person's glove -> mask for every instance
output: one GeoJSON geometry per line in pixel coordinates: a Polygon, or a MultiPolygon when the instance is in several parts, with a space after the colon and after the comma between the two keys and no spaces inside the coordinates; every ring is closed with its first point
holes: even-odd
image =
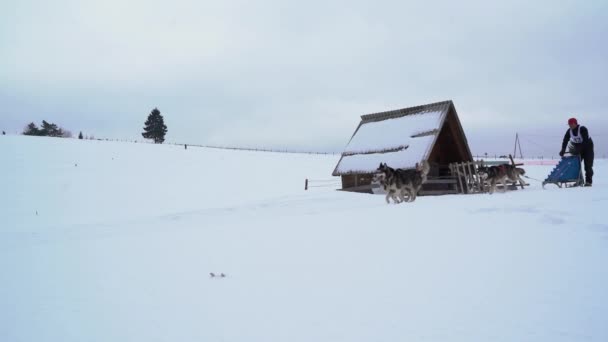
{"type": "Polygon", "coordinates": [[[562,150],[559,152],[559,156],[562,157],[564,156],[565,152],[566,151],[562,150]]]}

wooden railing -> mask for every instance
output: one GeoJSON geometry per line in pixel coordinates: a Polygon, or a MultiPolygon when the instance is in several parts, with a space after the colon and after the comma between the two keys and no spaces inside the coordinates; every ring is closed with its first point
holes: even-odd
{"type": "MultiPolygon", "coordinates": [[[[478,166],[495,166],[507,164],[509,162],[495,161],[485,161],[481,160],[472,162],[452,163],[449,166],[450,170],[457,180],[459,192],[464,194],[483,193],[489,191],[489,187],[484,180],[482,180],[478,172],[478,166]]],[[[510,155],[509,156],[512,166],[523,166],[523,163],[516,163],[510,155]]],[[[508,185],[509,189],[513,190],[517,189],[517,185],[508,185]]],[[[529,186],[528,182],[521,186],[522,190],[525,186],[529,186]]],[[[503,187],[500,183],[498,186],[503,187]]]]}

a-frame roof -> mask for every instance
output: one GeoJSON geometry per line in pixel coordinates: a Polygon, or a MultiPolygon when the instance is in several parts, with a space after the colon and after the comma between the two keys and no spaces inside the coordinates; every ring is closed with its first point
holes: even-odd
{"type": "Polygon", "coordinates": [[[361,173],[373,173],[381,162],[395,168],[412,168],[420,161],[427,160],[436,142],[439,134],[450,112],[454,113],[465,146],[470,156],[470,151],[452,101],[445,101],[435,103],[385,112],[370,114],[361,116],[361,121],[345,149],[333,173],[334,176],[361,173]]]}

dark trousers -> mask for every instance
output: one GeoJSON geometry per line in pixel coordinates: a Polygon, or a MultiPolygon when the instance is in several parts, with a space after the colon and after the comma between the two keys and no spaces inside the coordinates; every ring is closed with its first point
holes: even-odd
{"type": "Polygon", "coordinates": [[[592,143],[591,145],[584,149],[581,153],[581,158],[584,164],[585,176],[585,182],[590,184],[592,183],[593,173],[594,151],[592,143]]]}
{"type": "Polygon", "coordinates": [[[570,153],[580,155],[582,164],[583,162],[585,173],[585,183],[592,184],[593,175],[594,147],[592,139],[590,143],[584,146],[582,145],[577,145],[570,148],[570,153]]]}

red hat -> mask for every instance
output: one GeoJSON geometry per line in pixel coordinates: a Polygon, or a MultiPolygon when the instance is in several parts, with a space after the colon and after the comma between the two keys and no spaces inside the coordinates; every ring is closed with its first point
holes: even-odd
{"type": "Polygon", "coordinates": [[[570,125],[573,124],[577,125],[578,123],[576,118],[571,118],[568,120],[568,124],[570,125]]]}

